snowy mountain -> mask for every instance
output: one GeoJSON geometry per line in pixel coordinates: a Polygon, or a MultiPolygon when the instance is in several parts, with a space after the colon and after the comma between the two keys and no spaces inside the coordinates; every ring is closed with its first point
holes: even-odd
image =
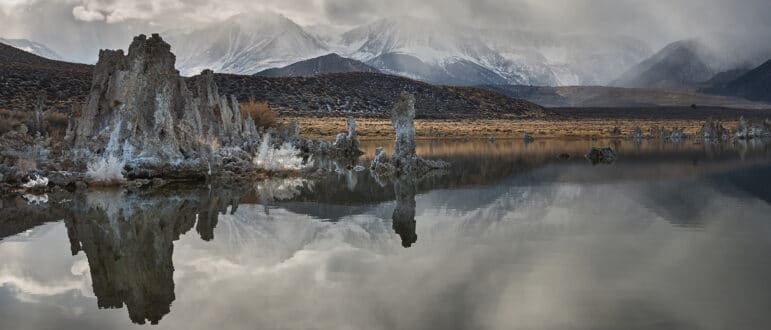
{"type": "Polygon", "coordinates": [[[584,35],[543,33],[514,30],[480,30],[448,23],[410,18],[382,19],[341,33],[339,28],[320,25],[308,26],[305,30],[284,16],[266,13],[262,15],[241,15],[192,31],[178,31],[167,33],[167,38],[178,57],[177,66],[183,75],[194,75],[207,68],[224,73],[253,74],[272,68],[279,68],[332,53],[360,61],[382,72],[437,84],[456,85],[510,84],[563,86],[568,85],[606,84],[622,72],[653,54],[644,43],[630,38],[584,35]]]}
{"type": "Polygon", "coordinates": [[[621,36],[571,33],[560,34],[526,30],[486,29],[477,33],[489,46],[497,51],[505,58],[525,63],[532,70],[551,70],[556,75],[560,85],[604,85],[616,78],[621,73],[653,54],[652,50],[642,41],[628,37],[621,36]]]}
{"type": "Polygon", "coordinates": [[[22,50],[48,59],[55,60],[64,60],[61,56],[54,51],[43,45],[39,43],[24,39],[8,39],[0,38],[0,43],[2,43],[22,50]]]}
{"type": "Polygon", "coordinates": [[[687,89],[692,88],[712,78],[719,70],[721,61],[712,50],[699,41],[693,40],[684,40],[671,43],[649,58],[635,66],[620,76],[612,85],[619,87],[640,88],[666,88],[687,89]]]}
{"type": "Polygon", "coordinates": [[[465,29],[435,22],[430,22],[407,18],[397,20],[383,19],[347,32],[341,37],[342,52],[350,57],[360,60],[384,72],[405,76],[434,83],[458,85],[497,84],[505,83],[518,84],[549,85],[560,83],[556,72],[547,66],[534,65],[526,60],[506,58],[490,47],[471,29],[465,29]]]}
{"type": "Polygon", "coordinates": [[[324,43],[308,33],[292,21],[282,15],[267,13],[261,15],[237,15],[223,22],[216,23],[197,30],[183,32],[175,31],[168,33],[166,38],[172,46],[172,50],[177,56],[177,67],[183,75],[195,75],[206,69],[211,69],[216,72],[240,74],[253,74],[266,69],[285,66],[303,60],[330,53],[324,43]]]}

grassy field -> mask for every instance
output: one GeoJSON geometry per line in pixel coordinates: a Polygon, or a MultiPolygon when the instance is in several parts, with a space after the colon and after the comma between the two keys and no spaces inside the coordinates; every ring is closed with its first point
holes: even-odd
{"type": "MultiPolygon", "coordinates": [[[[489,120],[484,119],[474,120],[415,120],[417,139],[444,138],[521,138],[526,131],[535,138],[574,138],[609,137],[612,130],[618,127],[624,136],[637,127],[641,128],[644,133],[648,133],[652,127],[663,127],[669,129],[681,126],[689,136],[696,134],[703,124],[705,120],[695,119],[631,119],[599,118],[569,119],[560,119],[504,120],[499,119],[489,120]]],[[[285,117],[281,120],[286,123],[297,119],[303,136],[314,138],[331,139],[340,132],[345,132],[345,118],[331,118],[285,117]]],[[[393,137],[393,130],[390,120],[366,118],[368,119],[357,119],[357,133],[362,140],[376,140],[393,137]]],[[[737,121],[724,121],[723,125],[730,130],[735,129],[737,121]]]]}

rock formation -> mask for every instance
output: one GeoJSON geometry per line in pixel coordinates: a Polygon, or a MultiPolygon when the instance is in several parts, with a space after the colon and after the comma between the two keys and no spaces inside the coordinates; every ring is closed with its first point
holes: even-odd
{"type": "Polygon", "coordinates": [[[729,134],[728,130],[724,128],[719,120],[713,120],[709,118],[698,132],[697,137],[706,141],[711,142],[721,141],[725,141],[729,139],[729,134]]]}
{"type": "Polygon", "coordinates": [[[364,153],[359,148],[359,142],[356,133],[356,123],[354,117],[347,117],[347,133],[339,133],[336,137],[336,139],[332,146],[331,152],[336,156],[347,157],[357,157],[364,153]]]}
{"type": "Polygon", "coordinates": [[[590,152],[585,155],[586,158],[591,161],[593,165],[602,164],[611,164],[615,162],[616,158],[616,153],[612,148],[608,147],[593,147],[590,152]]]}
{"type": "Polygon", "coordinates": [[[255,144],[258,134],[253,120],[241,114],[235,97],[220,96],[211,71],[204,71],[199,79],[195,79],[191,90],[175,68],[175,56],[171,53],[169,44],[163,41],[159,35],[154,34],[148,39],[144,34],[134,38],[127,55],[121,50],[101,50],[94,71],[91,92],[83,112],[69,127],[67,139],[72,142],[73,149],[80,158],[116,156],[130,167],[140,168],[170,166],[200,170],[211,166],[211,161],[221,148],[245,148],[255,144]]]}
{"type": "Polygon", "coordinates": [[[433,170],[446,169],[450,165],[443,161],[436,161],[426,160],[416,155],[415,132],[414,122],[415,114],[415,100],[414,96],[404,91],[392,110],[392,124],[396,133],[396,137],[394,145],[394,154],[390,159],[382,148],[378,148],[374,160],[371,165],[371,171],[382,175],[387,174],[421,176],[433,170]]]}
{"type": "Polygon", "coordinates": [[[633,129],[626,137],[627,140],[638,142],[642,141],[645,137],[643,133],[641,128],[638,126],[633,129]]]}
{"type": "Polygon", "coordinates": [[[766,139],[771,137],[771,123],[767,120],[761,123],[751,123],[744,119],[744,117],[741,117],[737,125],[737,129],[735,135],[736,138],[741,140],[762,139],[766,139]]]}
{"type": "Polygon", "coordinates": [[[523,140],[527,145],[527,143],[531,143],[535,141],[535,137],[534,139],[528,132],[524,132],[523,136],[523,140]]]}

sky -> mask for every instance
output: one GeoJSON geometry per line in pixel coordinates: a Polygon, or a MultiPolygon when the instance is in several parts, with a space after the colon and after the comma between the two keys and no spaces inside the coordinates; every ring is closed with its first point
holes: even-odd
{"type": "Polygon", "coordinates": [[[676,40],[692,38],[711,40],[730,41],[725,47],[764,47],[771,38],[771,0],[491,0],[207,0],[0,0],[0,38],[24,38],[44,43],[67,57],[83,57],[85,53],[94,53],[96,48],[124,48],[132,35],[139,33],[158,32],[176,28],[191,28],[223,20],[235,14],[252,13],[257,17],[264,11],[280,13],[303,26],[327,25],[342,30],[383,18],[406,16],[444,21],[480,28],[522,29],[558,33],[585,33],[629,36],[644,41],[654,50],[676,40]]]}

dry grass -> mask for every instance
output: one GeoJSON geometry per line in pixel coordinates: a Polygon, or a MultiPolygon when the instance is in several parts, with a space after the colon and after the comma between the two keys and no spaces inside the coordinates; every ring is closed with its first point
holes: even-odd
{"type": "MultiPolygon", "coordinates": [[[[630,133],[634,128],[639,127],[645,132],[649,132],[653,127],[662,127],[670,129],[677,127],[682,127],[687,135],[695,135],[703,124],[704,120],[678,119],[657,120],[639,119],[584,119],[558,120],[552,119],[492,120],[483,119],[477,120],[415,120],[417,139],[443,138],[447,139],[460,138],[521,138],[526,131],[536,139],[545,138],[571,138],[610,137],[613,130],[618,128],[622,136],[630,133]]],[[[345,131],[345,121],[338,118],[283,118],[284,123],[297,120],[303,136],[315,138],[332,139],[337,133],[345,131]]],[[[390,120],[384,119],[357,119],[357,134],[361,140],[376,140],[393,138],[393,130],[390,120]]],[[[730,130],[736,128],[736,122],[723,122],[724,126],[730,130]]]]}
{"type": "MultiPolygon", "coordinates": [[[[62,139],[66,132],[68,126],[69,118],[66,114],[54,111],[43,111],[41,118],[40,129],[41,133],[50,136],[56,141],[62,139]]],[[[16,111],[0,109],[0,135],[16,129],[22,124],[28,126],[30,135],[34,133],[35,123],[34,113],[26,111],[16,111]]]]}
{"type": "Polygon", "coordinates": [[[37,169],[37,163],[35,160],[26,158],[18,158],[15,165],[17,169],[23,173],[28,173],[37,169]]]}
{"type": "Polygon", "coordinates": [[[31,114],[27,112],[15,111],[10,110],[0,109],[0,135],[13,130],[17,127],[22,124],[28,124],[31,119],[31,114]]]}
{"type": "Polygon", "coordinates": [[[278,120],[278,116],[276,112],[270,108],[268,102],[256,102],[253,100],[242,104],[241,103],[240,108],[241,114],[252,118],[258,128],[264,128],[277,127],[279,123],[278,120]]]}

